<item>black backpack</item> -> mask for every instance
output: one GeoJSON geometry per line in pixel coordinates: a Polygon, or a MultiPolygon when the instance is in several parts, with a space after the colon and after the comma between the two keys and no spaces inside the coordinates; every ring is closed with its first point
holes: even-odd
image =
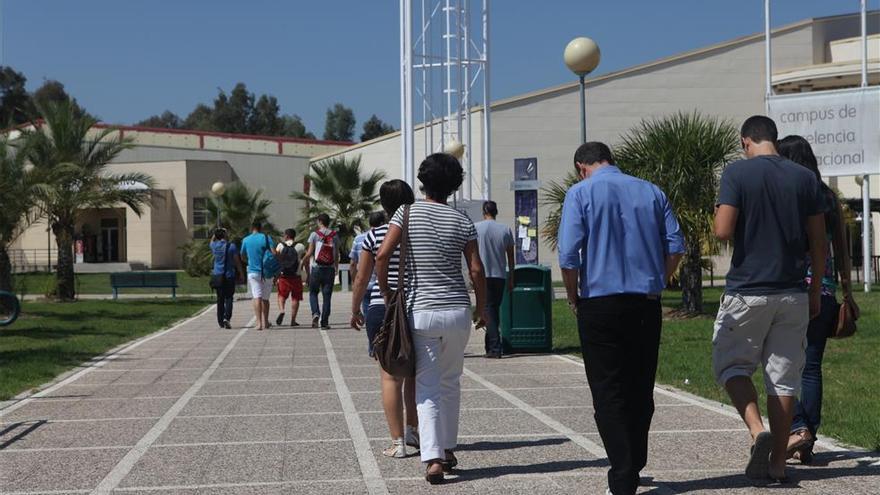
{"type": "Polygon", "coordinates": [[[299,256],[294,246],[289,246],[285,242],[280,254],[279,263],[281,267],[281,274],[284,276],[296,276],[299,271],[299,256]]]}

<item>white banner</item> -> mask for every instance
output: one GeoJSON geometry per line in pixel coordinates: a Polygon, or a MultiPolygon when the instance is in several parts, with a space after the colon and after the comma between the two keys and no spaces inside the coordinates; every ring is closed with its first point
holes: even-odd
{"type": "Polygon", "coordinates": [[[818,160],[820,170],[824,176],[834,176],[876,174],[880,173],[880,87],[839,91],[829,91],[772,97],[769,101],[770,116],[777,124],[780,139],[793,134],[802,136],[809,141],[818,160]]]}

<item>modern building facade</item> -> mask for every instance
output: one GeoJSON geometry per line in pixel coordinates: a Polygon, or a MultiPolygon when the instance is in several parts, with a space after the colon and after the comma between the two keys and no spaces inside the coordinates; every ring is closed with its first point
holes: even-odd
{"type": "MultiPolygon", "coordinates": [[[[142,172],[151,175],[157,182],[150,205],[140,217],[125,206],[86,211],[76,230],[78,270],[103,270],[98,264],[114,264],[111,269],[116,270],[125,265],[155,269],[172,269],[181,267],[181,246],[202,234],[207,220],[206,203],[214,183],[240,181],[252,188],[262,190],[264,196],[272,201],[269,211],[272,221],[279,226],[295,225],[302,205],[289,197],[292,191],[304,191],[311,156],[345,148],[352,143],[181,130],[155,129],[138,127],[114,126],[121,137],[132,139],[134,146],[120,155],[109,167],[110,172],[142,172]]],[[[18,271],[45,269],[55,258],[55,241],[45,222],[37,222],[25,231],[10,250],[14,268],[18,271]]]]}
{"type": "MultiPolygon", "coordinates": [[[[765,113],[764,34],[756,34],[588,79],[586,103],[587,139],[617,144],[625,134],[643,120],[683,112],[697,111],[703,114],[728,119],[737,126],[748,116],[765,113]]],[[[521,225],[512,188],[517,160],[527,159],[536,164],[538,181],[545,185],[552,181],[561,181],[573,168],[572,158],[579,141],[579,98],[577,81],[491,103],[491,198],[499,204],[499,220],[519,230],[521,225]]],[[[773,31],[772,80],[776,92],[784,93],[858,86],[860,66],[860,20],[858,14],[804,20],[773,31]]],[[[360,156],[362,165],[369,169],[383,169],[389,177],[400,177],[400,134],[395,133],[313,158],[313,162],[335,156],[360,156]]],[[[880,80],[880,12],[874,11],[868,17],[870,84],[877,85],[880,80]]],[[[861,197],[860,187],[851,176],[828,179],[845,197],[856,200],[861,197]]],[[[551,266],[558,275],[556,254],[540,239],[535,261],[551,266]]],[[[525,227],[528,236],[546,221],[549,208],[538,205],[537,226],[532,222],[525,227]]],[[[426,126],[416,131],[416,162],[420,161],[422,154],[426,126]]],[[[880,167],[878,163],[871,193],[873,198],[880,198],[880,167]]],[[[478,192],[482,163],[478,162],[470,179],[478,192]]],[[[726,260],[720,256],[716,266],[720,273],[726,272],[726,260]]],[[[872,217],[875,233],[880,227],[876,211],[872,217]]],[[[874,233],[874,255],[878,254],[877,237],[874,233]]]]}

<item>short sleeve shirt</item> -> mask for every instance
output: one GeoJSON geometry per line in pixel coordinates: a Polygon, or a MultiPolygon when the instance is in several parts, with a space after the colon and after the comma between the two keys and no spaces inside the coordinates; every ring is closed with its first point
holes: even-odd
{"type": "Polygon", "coordinates": [[[722,173],[718,203],[735,207],[738,211],[733,243],[734,249],[726,286],[728,292],[755,295],[806,291],[805,283],[808,242],[806,231],[807,218],[824,212],[826,208],[818,180],[808,169],[780,156],[765,155],[732,163],[722,173]]]}
{"type": "Polygon", "coordinates": [[[359,261],[360,254],[362,250],[364,240],[367,236],[367,231],[357,235],[353,242],[351,251],[349,254],[350,261],[355,263],[359,261]]]}
{"type": "Polygon", "coordinates": [[[248,273],[262,273],[262,260],[264,253],[275,244],[269,235],[259,232],[255,232],[245,237],[242,241],[242,245],[241,250],[243,255],[247,257],[247,269],[248,273]]]}
{"type": "Polygon", "coordinates": [[[513,234],[508,227],[494,220],[485,220],[474,224],[478,237],[478,242],[480,255],[487,278],[506,278],[508,268],[513,268],[507,266],[507,255],[508,249],[513,247],[514,243],[513,234]]]}
{"type": "MultiPolygon", "coordinates": [[[[477,235],[473,222],[463,213],[447,205],[424,201],[411,205],[409,221],[409,250],[405,263],[405,285],[409,311],[413,312],[465,308],[470,307],[470,300],[465,283],[462,264],[464,248],[468,242],[476,240],[477,235]]],[[[403,229],[404,207],[400,207],[389,223],[403,229]]]]}
{"type": "Polygon", "coordinates": [[[217,275],[223,274],[227,278],[235,278],[235,258],[238,254],[238,249],[234,243],[223,240],[221,241],[214,241],[210,243],[210,248],[214,258],[214,262],[212,274],[217,275]]]}
{"type": "MultiPolygon", "coordinates": [[[[374,228],[367,232],[362,243],[362,252],[366,252],[375,257],[378,253],[380,247],[388,231],[388,223],[387,224],[374,228]]],[[[389,262],[388,275],[388,288],[393,291],[397,289],[399,275],[400,251],[399,247],[394,250],[389,262]]],[[[379,306],[384,305],[384,299],[376,281],[376,275],[374,270],[368,286],[370,291],[370,306],[379,306]]]]}

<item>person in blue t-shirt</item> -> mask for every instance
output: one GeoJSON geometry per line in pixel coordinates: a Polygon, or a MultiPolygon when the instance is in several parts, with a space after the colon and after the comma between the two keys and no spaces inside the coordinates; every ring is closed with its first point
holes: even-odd
{"type": "Polygon", "coordinates": [[[235,243],[229,240],[225,229],[219,228],[215,230],[209,246],[214,258],[212,276],[222,276],[220,287],[215,288],[217,297],[217,320],[220,328],[231,329],[230,321],[232,316],[233,302],[237,278],[243,274],[239,251],[235,243]]]}
{"type": "Polygon", "coordinates": [[[274,278],[265,276],[263,269],[264,254],[268,251],[275,255],[274,242],[270,236],[262,232],[262,224],[256,220],[251,227],[251,234],[242,240],[241,255],[247,262],[247,275],[248,285],[252,296],[257,326],[257,330],[270,329],[269,316],[269,298],[271,294],[274,278]]]}

